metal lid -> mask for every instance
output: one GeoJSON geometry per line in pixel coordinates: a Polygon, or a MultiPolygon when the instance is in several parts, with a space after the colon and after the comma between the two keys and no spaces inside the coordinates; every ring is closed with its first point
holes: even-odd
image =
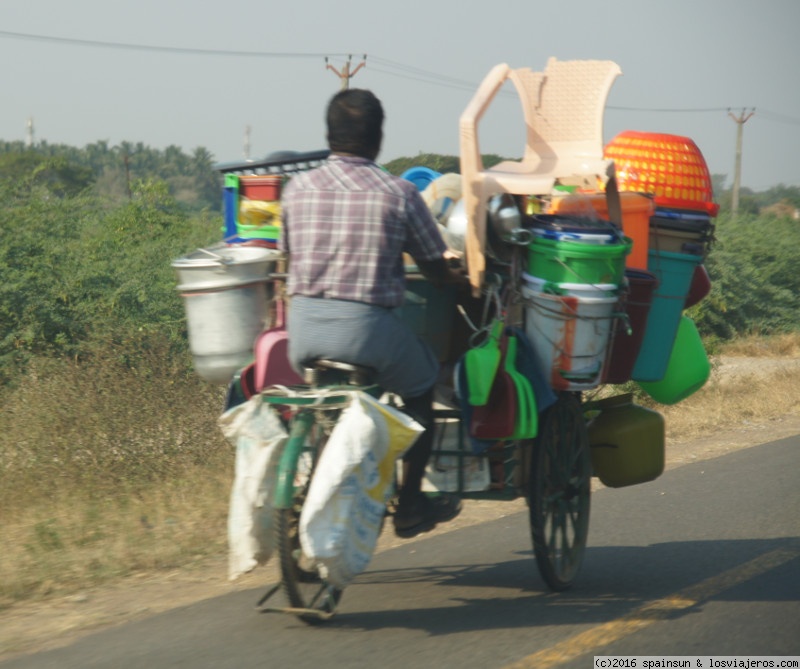
{"type": "Polygon", "coordinates": [[[213,268],[231,265],[237,265],[255,263],[262,263],[278,259],[282,255],[280,251],[254,246],[219,246],[221,247],[201,248],[172,262],[172,267],[178,269],[194,269],[213,268]]]}

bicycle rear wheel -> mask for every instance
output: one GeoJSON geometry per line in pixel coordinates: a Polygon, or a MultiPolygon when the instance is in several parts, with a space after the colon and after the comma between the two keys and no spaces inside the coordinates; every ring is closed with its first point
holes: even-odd
{"type": "Polygon", "coordinates": [[[591,464],[588,436],[579,398],[574,393],[561,392],[557,402],[544,413],[539,433],[534,442],[529,480],[529,512],[531,533],[536,562],[543,579],[553,591],[564,591],[572,585],[582,564],[588,534],[590,506],[591,464]]]}
{"type": "Polygon", "coordinates": [[[315,420],[312,410],[300,413],[294,420],[291,434],[281,461],[281,474],[291,478],[291,499],[289,503],[280,505],[275,512],[276,548],[279,560],[282,588],[295,614],[304,621],[312,624],[322,622],[332,616],[341,597],[342,591],[325,582],[319,575],[316,565],[303,553],[300,540],[299,527],[300,514],[320,455],[326,443],[338,412],[327,411],[324,422],[315,420]]]}

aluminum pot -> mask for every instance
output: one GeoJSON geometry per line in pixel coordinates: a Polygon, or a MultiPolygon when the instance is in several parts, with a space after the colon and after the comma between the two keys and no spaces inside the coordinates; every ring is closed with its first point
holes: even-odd
{"type": "Polygon", "coordinates": [[[283,256],[279,251],[260,247],[239,245],[231,246],[220,245],[197,250],[172,262],[172,266],[177,272],[179,290],[212,290],[266,280],[269,273],[275,269],[275,263],[283,256]]]}

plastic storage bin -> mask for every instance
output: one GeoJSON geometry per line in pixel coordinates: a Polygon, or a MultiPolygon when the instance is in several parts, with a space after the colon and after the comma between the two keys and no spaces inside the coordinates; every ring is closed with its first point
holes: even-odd
{"type": "MultiPolygon", "coordinates": [[[[626,267],[646,270],[648,261],[650,217],[655,213],[655,204],[652,197],[641,193],[627,192],[619,193],[622,212],[622,226],[623,234],[632,240],[632,248],[626,259],[626,267]]],[[[607,200],[605,193],[577,194],[554,198],[551,204],[550,212],[568,214],[584,212],[590,207],[601,219],[608,219],[609,215],[607,200]]]]}
{"type": "Polygon", "coordinates": [[[274,201],[279,201],[281,195],[282,177],[279,175],[245,175],[239,177],[239,195],[241,197],[253,200],[274,201]]]}
{"type": "Polygon", "coordinates": [[[706,255],[713,239],[714,227],[709,216],[700,212],[686,212],[661,209],[650,219],[650,248],[654,250],[701,255],[706,255]]]}

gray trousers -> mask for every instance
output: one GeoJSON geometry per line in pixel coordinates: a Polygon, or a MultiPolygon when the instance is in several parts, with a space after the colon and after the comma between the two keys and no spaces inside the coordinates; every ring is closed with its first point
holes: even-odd
{"type": "Polygon", "coordinates": [[[316,358],[327,358],[370,367],[377,371],[377,382],[384,390],[395,393],[405,398],[417,397],[430,390],[438,379],[439,363],[431,348],[402,321],[392,309],[356,302],[299,296],[293,296],[288,311],[287,327],[289,338],[289,355],[291,364],[300,372],[305,363],[316,358]]]}

